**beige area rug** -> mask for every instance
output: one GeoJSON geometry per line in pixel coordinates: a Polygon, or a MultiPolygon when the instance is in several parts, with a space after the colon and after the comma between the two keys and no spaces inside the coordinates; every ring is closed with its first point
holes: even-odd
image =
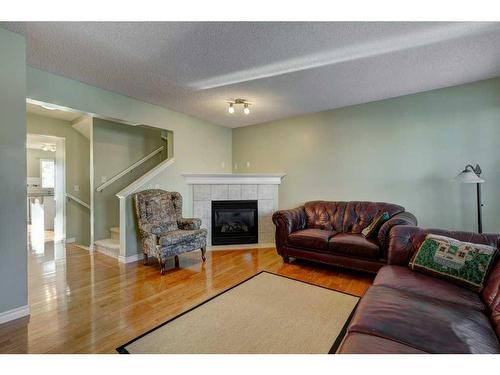
{"type": "Polygon", "coordinates": [[[151,330],[117,349],[118,353],[129,353],[133,354],[148,353],[178,354],[187,353],[262,353],[334,353],[343,338],[347,325],[358,302],[358,297],[267,272],[261,272],[252,277],[151,330]]]}

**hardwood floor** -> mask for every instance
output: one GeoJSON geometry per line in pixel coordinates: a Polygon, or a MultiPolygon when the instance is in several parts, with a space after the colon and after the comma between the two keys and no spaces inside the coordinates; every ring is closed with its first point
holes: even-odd
{"type": "Polygon", "coordinates": [[[340,270],[333,267],[297,261],[285,265],[274,249],[256,249],[207,252],[207,260],[203,265],[199,251],[180,256],[180,268],[175,269],[173,259],[169,265],[165,276],[160,275],[158,263],[146,267],[140,262],[124,265],[111,258],[99,253],[90,253],[74,245],[54,246],[52,242],[46,242],[44,251],[30,249],[28,259],[30,318],[25,318],[0,325],[0,353],[116,353],[115,348],[187,309],[253,275],[262,270],[266,270],[327,287],[361,296],[371,284],[373,279],[370,275],[340,270]]]}

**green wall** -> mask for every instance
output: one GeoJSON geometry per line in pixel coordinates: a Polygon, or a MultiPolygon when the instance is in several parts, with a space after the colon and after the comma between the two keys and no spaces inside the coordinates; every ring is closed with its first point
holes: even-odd
{"type": "MultiPolygon", "coordinates": [[[[287,176],[280,190],[280,207],[291,207],[310,199],[351,199],[383,200],[402,204],[417,215],[422,225],[472,230],[476,224],[474,187],[455,184],[450,181],[468,162],[479,162],[484,169],[484,228],[493,232],[499,228],[499,204],[495,194],[499,186],[499,155],[496,144],[499,137],[499,80],[497,79],[361,105],[232,130],[121,95],[28,67],[27,72],[27,96],[33,99],[57,104],[108,117],[171,130],[174,134],[174,165],[155,179],[152,184],[168,190],[180,191],[185,198],[190,196],[191,188],[185,184],[182,172],[231,172],[231,161],[239,166],[235,172],[286,172],[287,176]]],[[[184,215],[192,214],[191,202],[185,199],[184,215]]]]}
{"type": "MultiPolygon", "coordinates": [[[[80,133],[73,128],[71,122],[28,113],[27,116],[27,133],[34,134],[54,136],[65,138],[66,164],[66,192],[71,194],[88,203],[90,202],[90,141],[80,133]],[[80,187],[78,192],[73,189],[76,184],[80,187]]],[[[87,246],[90,244],[90,210],[71,200],[66,202],[66,238],[70,239],[74,237],[77,243],[87,246]]]]}
{"type": "Polygon", "coordinates": [[[184,215],[192,215],[192,204],[191,199],[186,199],[192,195],[192,188],[185,183],[182,173],[191,172],[231,172],[232,151],[231,146],[232,142],[231,129],[223,127],[189,116],[131,98],[33,68],[27,66],[27,97],[37,100],[65,106],[112,119],[124,120],[129,122],[151,126],[172,131],[174,135],[173,139],[173,151],[175,163],[164,172],[158,175],[153,182],[153,186],[158,185],[163,189],[180,192],[186,198],[184,204],[184,215]]]}
{"type": "Polygon", "coordinates": [[[55,159],[55,154],[50,151],[44,151],[40,149],[27,149],[27,177],[31,177],[38,178],[40,177],[40,159],[55,159]]]}
{"type": "MultiPolygon", "coordinates": [[[[171,191],[179,191],[184,198],[183,213],[186,217],[192,216],[192,187],[186,184],[182,174],[188,172],[231,172],[232,150],[232,130],[189,116],[131,98],[33,68],[27,66],[27,97],[32,99],[76,109],[84,112],[96,114],[104,118],[121,120],[172,131],[174,164],[154,178],[147,186],[156,187],[171,191]]],[[[134,233],[131,200],[127,199],[127,256],[136,254],[140,252],[133,241],[134,233]]]]}
{"type": "Polygon", "coordinates": [[[0,213],[0,313],[26,306],[28,302],[27,289],[27,269],[26,172],[26,124],[25,120],[26,106],[25,96],[26,84],[25,41],[23,37],[0,28],[0,166],[1,186],[0,213]]]}
{"type": "MultiPolygon", "coordinates": [[[[161,139],[162,131],[158,129],[151,129],[138,126],[132,126],[105,120],[94,118],[93,123],[94,184],[96,188],[104,182],[120,172],[161,146],[166,146],[166,142],[161,139]]],[[[155,156],[115,182],[101,192],[94,192],[94,239],[98,240],[110,237],[109,228],[119,226],[119,200],[116,196],[117,193],[137,179],[167,157],[165,147],[164,152],[155,156]]]]}
{"type": "Polygon", "coordinates": [[[402,205],[415,214],[421,226],[472,230],[477,230],[475,185],[459,185],[450,180],[469,163],[479,163],[484,171],[483,198],[484,202],[483,221],[484,231],[500,232],[500,201],[497,194],[500,189],[500,78],[469,84],[303,116],[233,130],[233,167],[238,166],[237,172],[283,172],[288,173],[280,187],[279,208],[290,208],[312,199],[341,200],[368,200],[394,202],[402,205]]]}

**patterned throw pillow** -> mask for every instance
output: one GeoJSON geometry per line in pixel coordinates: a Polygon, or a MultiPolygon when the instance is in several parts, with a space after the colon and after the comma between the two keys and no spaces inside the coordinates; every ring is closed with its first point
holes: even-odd
{"type": "Polygon", "coordinates": [[[423,273],[432,275],[466,287],[475,291],[479,292],[483,289],[485,280],[495,257],[497,249],[491,246],[463,242],[447,237],[429,234],[414,255],[409,264],[410,268],[423,273]]]}
{"type": "Polygon", "coordinates": [[[377,234],[382,224],[389,220],[390,216],[387,212],[383,212],[375,217],[372,221],[367,227],[363,229],[361,233],[365,238],[369,238],[377,234]]]}

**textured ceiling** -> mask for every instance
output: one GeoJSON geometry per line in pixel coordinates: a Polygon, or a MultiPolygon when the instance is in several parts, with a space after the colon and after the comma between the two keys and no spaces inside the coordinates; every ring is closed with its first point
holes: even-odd
{"type": "Polygon", "coordinates": [[[26,35],[28,64],[34,67],[230,127],[244,126],[309,113],[471,82],[500,75],[500,23],[348,22],[309,23],[305,22],[231,22],[89,23],[0,23],[1,26],[26,35]],[[233,115],[228,114],[226,99],[245,98],[253,103],[250,116],[244,115],[238,108],[233,115]]]}

